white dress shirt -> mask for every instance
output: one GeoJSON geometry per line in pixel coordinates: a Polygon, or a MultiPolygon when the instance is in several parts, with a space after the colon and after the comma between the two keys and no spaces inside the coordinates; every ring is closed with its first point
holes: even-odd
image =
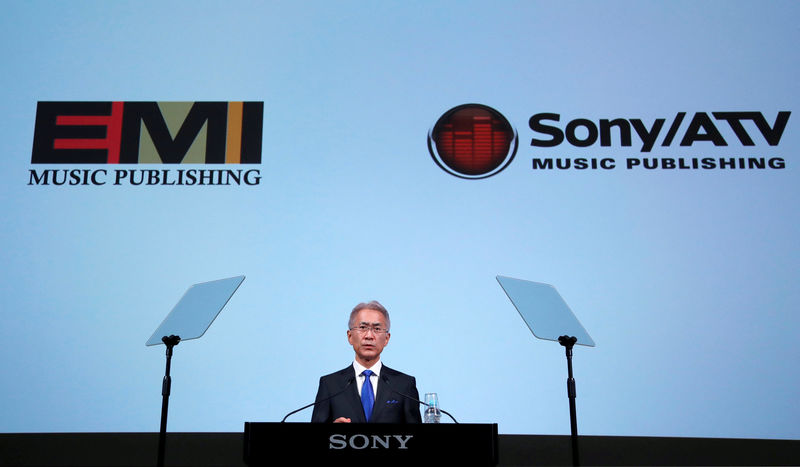
{"type": "Polygon", "coordinates": [[[375,398],[377,395],[379,378],[382,367],[382,363],[379,359],[372,367],[366,368],[356,361],[354,361],[353,365],[356,377],[357,389],[358,395],[360,397],[365,378],[362,374],[363,370],[370,369],[373,373],[370,377],[375,398]]]}

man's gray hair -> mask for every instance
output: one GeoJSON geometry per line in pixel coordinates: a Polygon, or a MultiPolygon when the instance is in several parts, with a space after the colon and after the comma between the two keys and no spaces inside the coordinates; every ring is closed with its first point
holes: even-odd
{"type": "Polygon", "coordinates": [[[389,314],[385,307],[377,301],[373,300],[365,303],[362,302],[355,306],[351,312],[348,324],[348,329],[353,328],[355,323],[354,322],[356,315],[362,310],[367,309],[377,311],[381,313],[385,317],[387,332],[390,328],[390,319],[389,314]]]}

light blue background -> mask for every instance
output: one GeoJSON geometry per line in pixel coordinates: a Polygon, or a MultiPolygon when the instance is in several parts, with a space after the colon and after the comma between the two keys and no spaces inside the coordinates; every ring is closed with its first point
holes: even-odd
{"type": "MultiPolygon", "coordinates": [[[[0,432],[158,431],[165,352],[143,344],[190,284],[241,274],[248,277],[204,337],[175,347],[169,431],[242,431],[244,421],[278,421],[291,410],[314,400],[319,376],[346,366],[353,357],[345,336],[347,314],[356,302],[378,298],[392,313],[392,339],[382,358],[387,365],[416,375],[420,392],[438,391],[442,406],[463,422],[498,422],[500,433],[569,434],[564,348],[533,337],[495,280],[497,274],[554,284],[598,345],[574,351],[579,430],[583,434],[771,438],[800,439],[798,347],[799,175],[797,115],[792,115],[779,146],[769,147],[752,124],[747,128],[758,145],[744,149],[724,121],[717,125],[731,146],[656,147],[649,157],[780,156],[788,162],[785,170],[645,171],[532,171],[531,158],[537,157],[643,157],[635,146],[532,148],[528,118],[538,112],[561,113],[561,128],[573,118],[672,118],[677,112],[762,111],[771,124],[780,110],[798,110],[798,3],[793,1],[423,2],[6,2],[0,25],[0,135],[1,277],[0,432]],[[27,185],[37,100],[264,100],[263,182],[257,187],[40,187],[27,185]],[[518,158],[501,174],[479,182],[457,179],[437,168],[428,154],[424,137],[441,113],[466,102],[479,102],[499,109],[520,132],[518,158]]],[[[309,420],[309,411],[289,420],[309,420]]]]}

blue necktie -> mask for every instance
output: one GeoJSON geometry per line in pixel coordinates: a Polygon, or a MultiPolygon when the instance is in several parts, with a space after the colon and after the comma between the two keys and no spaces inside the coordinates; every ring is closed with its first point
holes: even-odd
{"type": "Polygon", "coordinates": [[[372,413],[374,402],[374,393],[370,378],[371,375],[374,374],[371,370],[366,370],[361,374],[365,376],[365,380],[363,386],[362,385],[361,398],[362,404],[366,418],[368,423],[372,413]]]}

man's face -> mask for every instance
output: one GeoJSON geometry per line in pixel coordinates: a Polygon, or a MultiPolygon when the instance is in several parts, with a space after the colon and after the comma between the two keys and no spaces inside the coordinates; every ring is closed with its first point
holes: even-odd
{"type": "Polygon", "coordinates": [[[377,361],[383,349],[389,343],[390,333],[386,332],[387,327],[384,316],[378,311],[369,309],[362,309],[356,315],[352,327],[356,329],[348,330],[347,334],[349,343],[353,346],[356,356],[356,360],[362,365],[369,368],[377,361]],[[373,326],[381,328],[383,332],[378,333],[373,330],[373,326]],[[361,326],[368,328],[366,332],[362,332],[357,329],[361,326]]]}

